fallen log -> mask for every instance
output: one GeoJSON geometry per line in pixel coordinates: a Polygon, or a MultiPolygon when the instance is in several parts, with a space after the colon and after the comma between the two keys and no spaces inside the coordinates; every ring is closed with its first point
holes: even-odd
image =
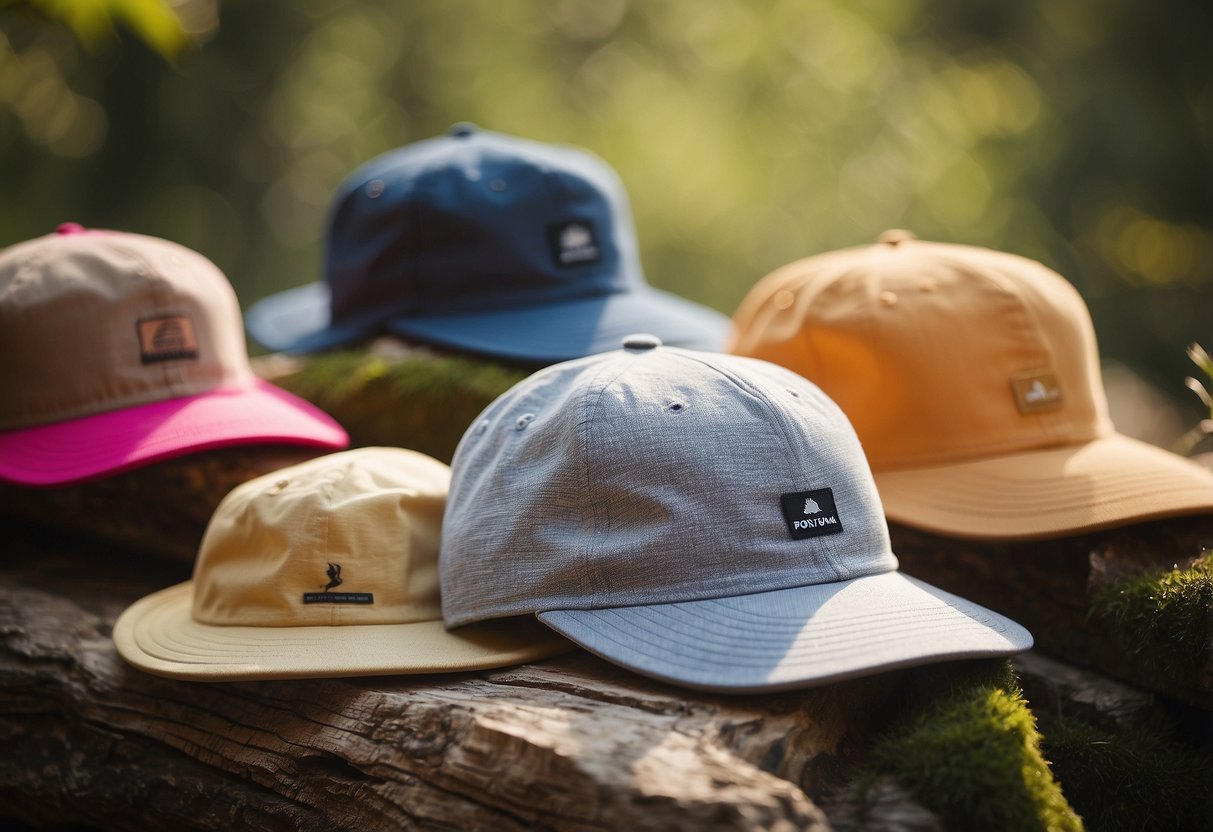
{"type": "Polygon", "coordinates": [[[998,803],[1004,825],[1045,829],[1061,810],[1060,830],[1081,828],[1039,755],[1031,716],[1016,693],[990,681],[1009,672],[1002,662],[962,662],[882,674],[807,691],[765,696],[713,696],[651,682],[579,651],[541,663],[478,673],[245,683],[190,683],[147,675],[122,663],[108,636],[123,607],[145,593],[188,577],[187,565],[36,527],[9,526],[0,577],[0,824],[63,828],[210,830],[240,827],[272,829],[745,829],[929,830],[943,828],[929,803],[940,802],[966,823],[998,803]],[[889,727],[904,722],[932,737],[931,750],[956,761],[947,776],[908,789],[902,780],[932,769],[916,758],[882,769],[868,766],[869,752],[884,741],[913,742],[889,727]],[[971,725],[957,725],[955,709],[930,712],[937,690],[978,702],[971,725]],[[1003,760],[994,792],[986,781],[964,782],[987,758],[1003,760]],[[986,714],[979,702],[992,693],[1010,710],[986,714]]]}
{"type": "Polygon", "coordinates": [[[74,823],[109,829],[226,829],[239,825],[271,829],[671,829],[826,829],[829,821],[805,790],[827,786],[829,765],[888,704],[898,677],[888,674],[799,695],[730,698],[701,695],[649,682],[580,652],[545,663],[480,673],[442,676],[204,684],[161,679],[129,668],[117,657],[108,635],[118,611],[141,594],[185,576],[174,563],[151,563],[112,548],[38,533],[8,551],[0,585],[0,748],[0,794],[7,817],[31,825],[74,823]]]}

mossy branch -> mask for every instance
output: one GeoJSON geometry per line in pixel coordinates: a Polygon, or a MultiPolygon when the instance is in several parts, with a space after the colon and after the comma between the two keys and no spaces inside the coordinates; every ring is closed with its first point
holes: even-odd
{"type": "Polygon", "coordinates": [[[1174,731],[1160,720],[1149,720],[1141,724],[1119,725],[1103,723],[1063,713],[1048,723],[1043,747],[1072,804],[1082,812],[1090,828],[1118,832],[1142,829],[1206,830],[1213,815],[1213,765],[1208,752],[1182,744],[1173,735],[1174,731]]]}
{"type": "Polygon", "coordinates": [[[947,829],[1018,830],[1081,830],[1084,823],[1067,801],[1041,752],[1041,737],[1013,672],[1007,662],[984,662],[930,668],[914,673],[907,699],[906,716],[875,742],[867,778],[869,784],[882,774],[892,774],[905,784],[923,805],[937,814],[947,829]]]}
{"type": "Polygon", "coordinates": [[[1118,639],[1130,650],[1158,670],[1168,674],[1198,666],[1213,673],[1213,550],[1206,550],[1187,567],[1151,571],[1111,584],[1096,595],[1092,605],[1092,614],[1105,620],[1118,639]]]}
{"type": "Polygon", "coordinates": [[[259,373],[276,384],[308,400],[330,413],[346,428],[355,446],[382,445],[411,448],[449,462],[464,431],[489,403],[527,375],[527,371],[476,358],[436,353],[383,338],[366,349],[333,352],[300,359],[269,356],[254,363],[259,373]]]}

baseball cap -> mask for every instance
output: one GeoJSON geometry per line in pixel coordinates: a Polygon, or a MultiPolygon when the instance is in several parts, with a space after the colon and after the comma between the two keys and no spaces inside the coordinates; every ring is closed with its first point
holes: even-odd
{"type": "Polygon", "coordinates": [[[547,657],[572,648],[571,644],[528,619],[495,622],[447,634],[441,622],[437,565],[440,527],[451,472],[445,464],[417,452],[396,448],[363,448],[319,457],[238,485],[217,507],[201,543],[192,580],[142,598],[124,611],[115,623],[113,638],[120,655],[133,666],[154,674],[182,679],[209,681],[453,672],[502,666],[547,657]]]}
{"type": "Polygon", "coordinates": [[[841,411],[813,384],[786,369],[754,359],[665,347],[651,334],[627,337],[624,349],[551,366],[522,381],[491,404],[467,432],[455,454],[440,560],[444,620],[449,628],[533,612],[547,626],[608,660],[648,676],[691,688],[737,693],[794,689],[900,667],[958,658],[1002,656],[1025,650],[1033,643],[1029,632],[1007,618],[898,572],[877,492],[856,436],[841,411]]]}
{"type": "Polygon", "coordinates": [[[867,453],[889,519],[932,532],[966,538],[1025,539],[1059,536],[1176,515],[1213,512],[1213,475],[1181,457],[1117,433],[1109,420],[1094,331],[1086,304],[1068,281],[1042,264],[1020,256],[977,247],[920,241],[907,231],[889,231],[874,245],[826,253],[785,265],[755,285],[736,312],[729,352],[773,361],[811,378],[847,413],[867,453]]]}
{"type": "Polygon", "coordinates": [[[580,148],[527,140],[459,124],[445,136],[423,140],[383,154],[354,171],[338,188],[329,219],[325,280],[272,296],[253,305],[245,315],[249,332],[268,349],[305,353],[345,345],[386,331],[434,345],[522,363],[545,364],[614,349],[623,335],[638,329],[652,330],[668,343],[704,349],[720,350],[729,322],[721,313],[648,286],[642,271],[628,199],[618,176],[602,159],[580,148]]]}
{"type": "Polygon", "coordinates": [[[224,275],[204,256],[167,240],[130,233],[88,230],[66,223],[56,232],[0,250],[0,451],[0,479],[28,485],[67,485],[112,474],[159,460],[195,451],[250,443],[285,443],[331,449],[346,447],[347,434],[331,417],[306,402],[256,378],[249,365],[236,296],[224,275]]]}

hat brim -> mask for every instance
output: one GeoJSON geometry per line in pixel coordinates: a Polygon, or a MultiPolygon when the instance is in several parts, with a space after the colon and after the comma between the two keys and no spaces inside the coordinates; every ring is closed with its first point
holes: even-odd
{"type": "Polygon", "coordinates": [[[381,333],[385,319],[391,313],[380,308],[369,310],[362,317],[336,325],[330,324],[331,288],[324,282],[314,282],[263,299],[252,305],[245,313],[245,326],[248,333],[260,344],[270,350],[289,353],[306,353],[323,351],[353,344],[381,333]]]}
{"type": "Polygon", "coordinates": [[[1123,435],[1114,434],[1080,445],[1030,451],[946,465],[876,472],[875,479],[888,520],[943,535],[977,539],[1036,539],[1085,532],[1173,516],[1213,513],[1213,473],[1182,457],[1123,435]]]}
{"type": "Polygon", "coordinates": [[[121,614],[115,624],[112,637],[119,653],[130,665],[158,676],[195,681],[225,681],[461,672],[507,666],[546,658],[574,649],[571,643],[525,617],[483,623],[462,628],[456,633],[447,632],[440,620],[396,624],[278,627],[220,626],[201,624],[191,617],[192,582],[182,583],[140,599],[121,614]]]}
{"type": "Polygon", "coordinates": [[[396,316],[387,323],[388,331],[411,339],[493,357],[525,362],[552,363],[618,349],[624,336],[638,332],[657,335],[665,345],[715,352],[721,350],[730,321],[717,311],[649,287],[638,290],[548,304],[459,314],[396,316]]]}
{"type": "Polygon", "coordinates": [[[641,674],[680,686],[716,692],[757,693],[809,687],[899,668],[955,659],[1006,656],[1031,648],[1033,641],[1027,630],[1003,616],[900,573],[891,572],[843,581],[727,598],[599,610],[563,610],[538,613],[539,620],[599,656],[641,674]]]}
{"type": "Polygon", "coordinates": [[[348,435],[330,416],[307,402],[258,378],[247,386],[218,389],[201,394],[170,399],[77,418],[0,433],[0,479],[34,486],[66,486],[104,477],[160,460],[202,450],[248,444],[278,443],[340,450],[348,445],[348,435]]]}

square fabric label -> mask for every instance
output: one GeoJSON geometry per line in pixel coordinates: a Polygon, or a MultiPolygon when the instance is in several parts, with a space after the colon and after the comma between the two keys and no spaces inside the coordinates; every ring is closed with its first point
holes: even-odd
{"type": "Polygon", "coordinates": [[[561,223],[552,224],[548,228],[548,238],[553,257],[558,266],[565,267],[600,262],[602,256],[594,226],[589,220],[574,219],[561,223]]]}
{"type": "Polygon", "coordinates": [[[137,323],[137,331],[143,364],[180,360],[193,360],[198,358],[198,344],[191,319],[185,314],[140,319],[137,323]]]}
{"type": "Polygon", "coordinates": [[[843,527],[837,511],[831,488],[813,490],[782,494],[780,500],[789,533],[793,539],[802,539],[843,532],[843,527]]]}

